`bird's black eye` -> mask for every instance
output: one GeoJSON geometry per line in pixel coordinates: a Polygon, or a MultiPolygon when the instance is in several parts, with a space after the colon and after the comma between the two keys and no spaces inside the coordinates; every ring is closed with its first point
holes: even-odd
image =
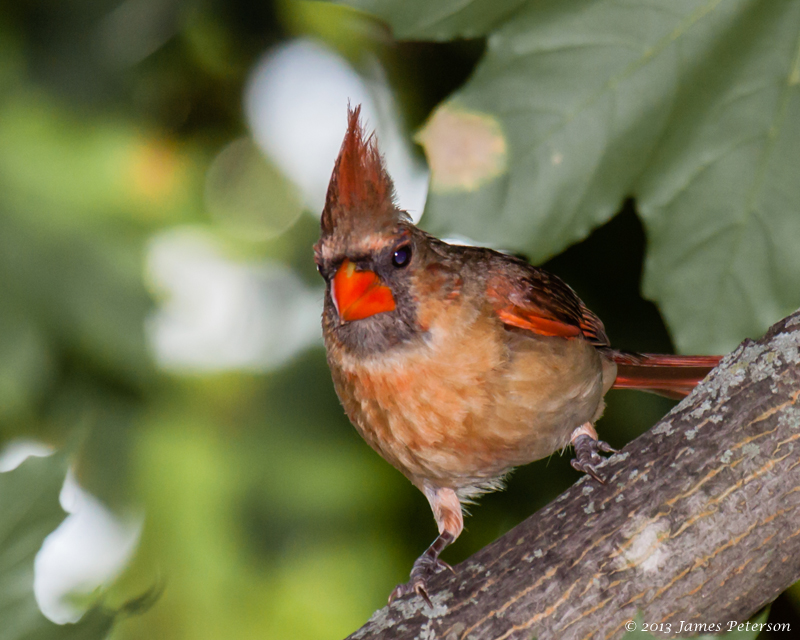
{"type": "Polygon", "coordinates": [[[394,251],[392,259],[392,262],[395,267],[401,268],[407,266],[410,262],[412,253],[410,245],[403,245],[394,251]]]}
{"type": "Polygon", "coordinates": [[[324,265],[318,263],[316,266],[318,272],[322,278],[326,281],[328,281],[329,277],[329,272],[324,265]]]}

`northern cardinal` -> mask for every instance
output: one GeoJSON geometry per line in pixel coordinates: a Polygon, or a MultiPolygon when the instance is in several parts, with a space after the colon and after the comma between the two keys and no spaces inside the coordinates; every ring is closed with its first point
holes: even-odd
{"type": "Polygon", "coordinates": [[[485,248],[450,245],[417,228],[394,202],[392,184],[373,136],[366,137],[360,123],[360,107],[348,110],[348,128],[332,174],[321,219],[321,238],[314,248],[316,265],[326,284],[322,328],[334,386],[348,416],[366,442],[410,480],[428,498],[440,535],[414,563],[408,582],[397,587],[388,600],[414,592],[429,602],[427,583],[433,574],[448,566],[438,556],[463,530],[462,504],[501,487],[503,478],[515,467],[540,459],[572,443],[576,453],[572,466],[602,482],[595,466],[602,460],[598,452],[614,450],[598,438],[594,425],[604,410],[604,395],[611,387],[638,388],[683,397],[718,363],[720,357],[629,354],[611,348],[601,321],[560,278],[515,257],[485,248]]]}

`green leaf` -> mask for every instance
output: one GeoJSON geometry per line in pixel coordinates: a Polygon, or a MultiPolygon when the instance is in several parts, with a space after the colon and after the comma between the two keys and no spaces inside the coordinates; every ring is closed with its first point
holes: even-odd
{"type": "Polygon", "coordinates": [[[113,618],[101,609],[90,610],[77,624],[56,625],[45,618],[38,609],[33,593],[34,559],[46,536],[58,526],[65,516],[59,504],[59,494],[66,471],[64,456],[52,456],[47,458],[29,458],[14,470],[0,474],[0,639],[5,640],[97,640],[107,637],[113,618]]]}
{"type": "Polygon", "coordinates": [[[354,0],[346,2],[338,2],[373,14],[391,25],[396,38],[401,39],[432,40],[445,40],[457,38],[473,38],[485,36],[495,27],[503,22],[519,7],[525,4],[527,0],[474,0],[466,2],[462,0],[440,0],[434,3],[427,0],[354,0]]]}
{"type": "Polygon", "coordinates": [[[494,5],[488,1],[427,3],[392,0],[356,0],[350,4],[388,19],[398,36],[409,38],[452,38],[488,33],[486,54],[469,81],[435,111],[419,136],[431,163],[432,181],[424,222],[438,234],[459,234],[525,252],[540,262],[587,236],[594,228],[610,219],[627,196],[636,196],[648,237],[644,293],[659,303],[680,351],[725,352],[746,336],[755,336],[800,304],[800,98],[800,3],[747,0],[630,0],[552,0],[494,5]]]}

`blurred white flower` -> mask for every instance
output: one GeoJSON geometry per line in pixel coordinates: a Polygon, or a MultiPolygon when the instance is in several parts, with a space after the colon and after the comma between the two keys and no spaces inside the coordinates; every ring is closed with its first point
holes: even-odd
{"type": "Polygon", "coordinates": [[[257,142],[301,191],[305,205],[314,213],[321,212],[329,179],[346,129],[346,106],[362,104],[362,119],[368,130],[376,129],[380,147],[395,185],[399,206],[409,212],[415,222],[421,217],[427,193],[428,173],[424,163],[415,157],[400,124],[392,94],[379,63],[375,60],[369,68],[371,78],[359,75],[344,59],[317,41],[298,39],[272,49],[253,68],[245,96],[245,108],[248,122],[257,142]]]}
{"type": "Polygon", "coordinates": [[[6,445],[0,454],[0,472],[7,472],[16,468],[29,457],[33,456],[38,457],[47,457],[55,452],[49,445],[33,440],[15,440],[6,445]]]}
{"type": "Polygon", "coordinates": [[[217,371],[240,369],[263,371],[279,366],[300,351],[321,341],[320,321],[323,295],[321,288],[309,288],[288,268],[276,263],[264,262],[238,262],[224,256],[221,248],[212,235],[194,228],[177,228],[162,233],[152,238],[147,257],[148,280],[163,300],[147,326],[150,344],[160,365],[171,370],[217,371]]]}
{"type": "Polygon", "coordinates": [[[89,594],[104,586],[108,586],[121,572],[135,551],[140,537],[143,520],[141,516],[120,517],[114,514],[97,499],[79,486],[72,473],[68,472],[59,497],[61,506],[69,515],[45,540],[34,561],[34,594],[38,605],[43,614],[52,621],[59,624],[78,622],[90,603],[79,606],[72,594],[89,594]]]}
{"type": "MultiPolygon", "coordinates": [[[[44,541],[34,560],[34,595],[41,612],[54,623],[62,624],[79,621],[89,604],[77,605],[72,594],[89,594],[113,581],[127,564],[137,546],[142,526],[142,517],[134,516],[123,519],[114,514],[94,497],[79,486],[72,473],[68,471],[59,497],[61,506],[69,515],[44,541]]],[[[45,457],[55,452],[50,446],[34,440],[18,440],[10,443],[0,452],[0,472],[12,471],[30,456],[45,457]]]]}

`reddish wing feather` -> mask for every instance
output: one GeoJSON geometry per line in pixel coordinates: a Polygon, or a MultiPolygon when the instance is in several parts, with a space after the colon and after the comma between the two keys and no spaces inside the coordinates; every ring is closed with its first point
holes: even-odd
{"type": "Polygon", "coordinates": [[[581,315],[580,326],[584,336],[591,343],[598,347],[607,347],[610,343],[605,331],[602,321],[581,301],[581,315]]]}
{"type": "Polygon", "coordinates": [[[542,317],[530,309],[524,309],[517,307],[511,307],[497,309],[497,314],[506,325],[530,331],[539,335],[554,337],[574,338],[581,335],[580,327],[555,320],[542,317]]]}
{"type": "Polygon", "coordinates": [[[608,340],[601,320],[587,308],[570,287],[556,276],[514,258],[497,254],[495,268],[487,281],[487,295],[501,321],[508,326],[529,331],[538,335],[568,338],[583,338],[599,347],[608,346],[608,340]]]}

